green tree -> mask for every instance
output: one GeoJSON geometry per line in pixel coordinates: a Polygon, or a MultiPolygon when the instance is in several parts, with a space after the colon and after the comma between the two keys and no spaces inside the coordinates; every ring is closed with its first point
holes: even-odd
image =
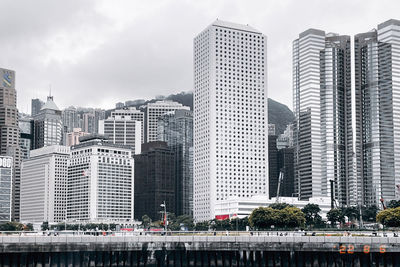
{"type": "Polygon", "coordinates": [[[175,231],[179,231],[181,228],[181,226],[184,226],[188,228],[188,230],[192,230],[194,228],[194,224],[192,216],[188,215],[182,215],[175,218],[173,222],[172,220],[170,224],[168,227],[170,230],[175,231]]]}
{"type": "Polygon", "coordinates": [[[302,210],[303,214],[304,212],[306,223],[306,225],[311,226],[317,226],[321,225],[322,221],[322,219],[320,215],[318,214],[322,211],[321,210],[318,204],[308,203],[302,210]]]}
{"type": "Polygon", "coordinates": [[[146,214],[142,216],[142,224],[140,225],[144,226],[142,227],[146,229],[150,227],[151,223],[151,218],[147,215],[146,214]]]}
{"type": "Polygon", "coordinates": [[[241,219],[239,218],[235,218],[230,220],[231,228],[232,230],[236,230],[242,231],[246,230],[246,226],[249,226],[249,222],[248,217],[245,217],[241,219]]]}
{"type": "Polygon", "coordinates": [[[232,230],[231,227],[230,221],[229,219],[221,220],[217,220],[215,219],[211,221],[211,228],[214,230],[220,231],[227,230],[232,230]]]}
{"type": "Polygon", "coordinates": [[[46,220],[46,222],[43,222],[41,226],[41,230],[44,231],[49,230],[49,224],[46,220]]]}
{"type": "Polygon", "coordinates": [[[339,209],[331,209],[327,214],[327,218],[331,223],[333,225],[337,222],[343,223],[344,221],[344,216],[341,210],[339,209]]]}
{"type": "Polygon", "coordinates": [[[270,204],[269,207],[273,209],[280,210],[281,210],[287,207],[292,207],[294,206],[286,203],[272,203],[274,204],[270,204]]]}
{"type": "Polygon", "coordinates": [[[25,225],[24,228],[25,231],[33,231],[34,230],[33,225],[32,223],[29,223],[25,225]]]}
{"type": "Polygon", "coordinates": [[[292,228],[296,227],[303,226],[305,222],[305,216],[304,214],[299,208],[291,206],[287,206],[286,208],[278,210],[275,211],[276,214],[274,218],[275,218],[275,225],[279,227],[286,228],[292,228]]]}
{"type": "Polygon", "coordinates": [[[275,222],[276,210],[270,207],[260,207],[253,210],[249,218],[249,222],[251,227],[255,229],[260,230],[269,229],[273,224],[274,226],[275,222]]]}
{"type": "Polygon", "coordinates": [[[346,215],[349,219],[349,221],[352,221],[359,220],[360,216],[359,209],[356,207],[345,207],[347,208],[343,208],[342,212],[345,217],[346,215]]]}
{"type": "Polygon", "coordinates": [[[376,220],[377,212],[378,212],[378,208],[374,205],[372,206],[366,207],[362,207],[362,217],[364,221],[373,222],[377,221],[376,220]]]}
{"type": "Polygon", "coordinates": [[[395,208],[400,207],[400,200],[392,200],[387,204],[387,208],[395,208]]]}
{"type": "Polygon", "coordinates": [[[7,222],[0,225],[0,231],[22,231],[24,229],[24,225],[20,223],[14,222],[7,222]]]}
{"type": "Polygon", "coordinates": [[[388,227],[399,227],[400,225],[400,207],[396,207],[398,208],[389,208],[385,210],[380,211],[377,215],[376,220],[384,225],[388,227]]]}
{"type": "Polygon", "coordinates": [[[299,208],[289,205],[284,208],[280,209],[276,209],[269,207],[265,208],[261,207],[254,209],[249,218],[249,222],[251,227],[255,229],[262,230],[271,228],[272,225],[279,227],[287,227],[291,228],[300,226],[304,225],[305,220],[305,216],[303,212],[299,208]]]}
{"type": "Polygon", "coordinates": [[[209,222],[207,221],[203,221],[205,222],[199,222],[195,224],[194,229],[196,231],[208,231],[209,229],[209,222]]]}

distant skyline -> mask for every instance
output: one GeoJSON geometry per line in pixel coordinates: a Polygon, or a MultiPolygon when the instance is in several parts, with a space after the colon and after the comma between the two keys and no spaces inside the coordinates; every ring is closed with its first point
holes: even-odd
{"type": "Polygon", "coordinates": [[[86,107],[111,108],[119,101],[153,98],[157,95],[166,95],[193,90],[193,39],[197,33],[218,19],[244,24],[248,24],[264,33],[268,38],[268,97],[292,107],[292,43],[299,33],[309,28],[317,28],[325,31],[349,35],[353,38],[355,34],[371,30],[378,24],[392,18],[399,19],[400,1],[363,1],[359,0],[351,1],[311,1],[278,0],[237,1],[183,1],[138,1],[124,0],[116,2],[107,0],[99,1],[89,0],[85,1],[73,0],[60,2],[51,0],[21,1],[4,0],[1,6],[0,29],[2,33],[0,45],[0,67],[16,70],[16,87],[18,95],[18,107],[21,112],[30,112],[30,99],[38,97],[45,100],[50,88],[55,101],[61,109],[72,105],[86,107]]]}

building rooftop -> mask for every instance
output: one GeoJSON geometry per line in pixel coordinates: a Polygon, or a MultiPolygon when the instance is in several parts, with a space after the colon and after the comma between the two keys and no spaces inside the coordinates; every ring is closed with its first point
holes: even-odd
{"type": "Polygon", "coordinates": [[[379,30],[388,26],[393,25],[400,26],[400,20],[395,19],[392,19],[388,20],[378,25],[378,30],[379,30]]]}
{"type": "Polygon", "coordinates": [[[41,110],[43,110],[47,109],[60,111],[60,110],[55,103],[53,99],[53,96],[48,96],[47,98],[47,102],[42,106],[41,110]]]}
{"type": "Polygon", "coordinates": [[[321,30],[317,29],[315,29],[311,28],[299,34],[300,39],[301,38],[308,35],[312,34],[313,35],[325,36],[325,32],[321,30]]]}
{"type": "Polygon", "coordinates": [[[247,24],[247,25],[240,24],[224,21],[218,19],[212,23],[212,26],[216,26],[226,28],[238,30],[245,31],[262,34],[260,31],[252,27],[247,24]]]}

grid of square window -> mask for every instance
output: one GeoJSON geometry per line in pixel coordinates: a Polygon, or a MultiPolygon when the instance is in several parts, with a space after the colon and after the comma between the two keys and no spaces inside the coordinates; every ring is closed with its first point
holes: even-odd
{"type": "Polygon", "coordinates": [[[213,213],[212,208],[219,201],[237,197],[241,198],[267,194],[267,152],[266,148],[267,138],[266,51],[266,38],[259,32],[253,32],[234,27],[227,27],[224,22],[222,25],[213,25],[196,37],[194,42],[195,54],[195,106],[194,114],[195,120],[194,133],[195,137],[194,170],[194,212],[197,219],[209,219],[213,213]]]}

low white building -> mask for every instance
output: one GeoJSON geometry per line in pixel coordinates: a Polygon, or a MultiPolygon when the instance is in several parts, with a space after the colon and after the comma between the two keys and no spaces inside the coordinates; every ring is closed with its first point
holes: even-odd
{"type": "MultiPolygon", "coordinates": [[[[250,215],[254,209],[261,207],[267,207],[272,204],[277,203],[276,197],[269,199],[268,197],[260,196],[255,196],[251,198],[245,198],[241,199],[237,198],[230,199],[218,202],[215,208],[215,219],[227,219],[235,217],[243,218],[250,215]]],[[[307,201],[298,200],[298,198],[290,197],[279,197],[279,203],[286,203],[294,206],[301,209],[309,203],[318,204],[321,210],[320,214],[322,218],[326,218],[326,214],[331,208],[331,202],[329,197],[321,197],[311,198],[307,201]]]]}
{"type": "Polygon", "coordinates": [[[131,147],[135,154],[141,154],[141,145],[143,142],[143,135],[144,131],[143,127],[144,121],[144,113],[140,111],[133,107],[130,108],[118,109],[112,112],[110,117],[104,120],[99,120],[99,133],[108,137],[110,141],[114,144],[125,145],[131,147]]]}
{"type": "Polygon", "coordinates": [[[133,196],[133,191],[134,164],[132,156],[132,151],[129,146],[118,145],[110,143],[103,136],[97,135],[80,137],[80,144],[71,147],[71,157],[68,166],[68,186],[67,209],[67,217],[68,221],[105,222],[132,222],[134,213],[133,196]]]}
{"type": "Polygon", "coordinates": [[[59,222],[65,220],[67,180],[67,162],[69,158],[69,147],[58,145],[53,145],[30,151],[30,158],[23,161],[21,167],[20,219],[22,222],[39,223],[46,221],[50,223],[59,222]]]}

